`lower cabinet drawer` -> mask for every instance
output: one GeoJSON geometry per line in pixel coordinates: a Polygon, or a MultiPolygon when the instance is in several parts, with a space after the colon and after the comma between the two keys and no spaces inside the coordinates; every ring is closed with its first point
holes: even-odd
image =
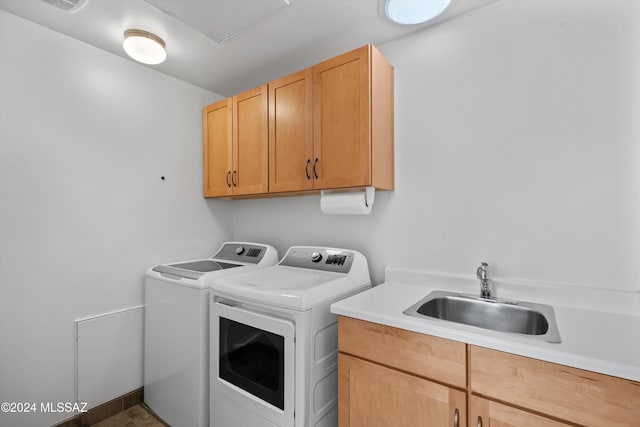
{"type": "Polygon", "coordinates": [[[569,427],[569,425],[541,416],[537,415],[495,402],[475,396],[471,396],[469,403],[469,425],[472,427],[493,427],[497,426],[502,427],[569,427]]]}
{"type": "Polygon", "coordinates": [[[623,427],[640,426],[640,383],[561,365],[474,346],[470,346],[470,391],[475,394],[511,404],[559,419],[586,426],[599,427],[623,427]]]}
{"type": "Polygon", "coordinates": [[[339,384],[338,388],[339,406],[339,427],[466,427],[466,393],[440,384],[348,355],[339,352],[339,384]]]}
{"type": "Polygon", "coordinates": [[[454,341],[347,317],[340,315],[338,323],[338,346],[340,351],[404,371],[463,389],[466,388],[466,344],[454,341]]]}

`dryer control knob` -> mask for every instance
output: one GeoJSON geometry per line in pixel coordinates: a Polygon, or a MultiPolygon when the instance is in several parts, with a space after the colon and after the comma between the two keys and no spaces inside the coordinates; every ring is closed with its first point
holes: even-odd
{"type": "Polygon", "coordinates": [[[322,259],[322,255],[318,252],[314,252],[313,254],[312,252],[311,260],[315,263],[320,262],[322,259]]]}
{"type": "Polygon", "coordinates": [[[235,252],[236,252],[237,255],[241,255],[245,252],[245,248],[241,246],[240,246],[238,247],[237,247],[235,252]]]}

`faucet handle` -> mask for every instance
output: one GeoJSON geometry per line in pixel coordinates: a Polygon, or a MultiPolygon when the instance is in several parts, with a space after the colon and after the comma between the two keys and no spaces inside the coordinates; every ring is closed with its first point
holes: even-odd
{"type": "Polygon", "coordinates": [[[477,278],[482,280],[486,280],[489,279],[489,274],[488,263],[484,262],[481,262],[481,264],[478,268],[476,274],[477,278]]]}

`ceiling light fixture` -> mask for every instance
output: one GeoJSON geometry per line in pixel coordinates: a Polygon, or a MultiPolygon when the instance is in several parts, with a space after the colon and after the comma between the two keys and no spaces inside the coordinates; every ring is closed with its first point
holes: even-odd
{"type": "Polygon", "coordinates": [[[388,18],[393,21],[400,24],[407,25],[421,24],[430,20],[441,14],[449,5],[452,0],[386,0],[385,7],[385,12],[388,18]]]}
{"type": "Polygon", "coordinates": [[[165,43],[163,39],[156,35],[147,31],[136,29],[127,29],[124,33],[123,47],[126,53],[132,58],[137,61],[145,64],[154,65],[164,62],[167,56],[165,48],[165,43]]]}

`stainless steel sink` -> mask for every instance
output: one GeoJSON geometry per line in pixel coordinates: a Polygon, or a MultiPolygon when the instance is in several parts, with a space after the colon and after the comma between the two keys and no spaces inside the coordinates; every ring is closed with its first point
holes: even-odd
{"type": "Polygon", "coordinates": [[[553,308],[547,305],[520,301],[514,301],[482,298],[470,295],[441,291],[434,291],[417,303],[405,310],[403,314],[422,318],[439,319],[464,324],[495,331],[525,335],[541,339],[553,343],[561,342],[555,319],[553,308]]]}

